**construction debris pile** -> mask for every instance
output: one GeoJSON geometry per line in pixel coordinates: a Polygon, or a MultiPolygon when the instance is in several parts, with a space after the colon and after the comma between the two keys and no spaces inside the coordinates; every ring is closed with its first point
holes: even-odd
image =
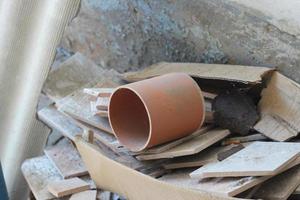
{"type": "Polygon", "coordinates": [[[300,128],[300,88],[298,84],[270,68],[243,66],[182,63],[159,63],[149,67],[142,71],[119,74],[112,70],[106,70],[95,66],[79,54],[75,54],[50,73],[43,91],[53,102],[39,111],[38,116],[46,125],[62,133],[65,138],[55,145],[45,149],[45,156],[26,160],[21,168],[35,198],[41,200],[60,198],[71,199],[91,199],[102,198],[96,188],[118,193],[128,199],[147,199],[143,197],[143,184],[157,184],[157,188],[162,187],[171,187],[170,191],[166,190],[162,196],[153,190],[153,196],[148,199],[166,199],[172,195],[172,189],[189,193],[181,199],[193,199],[187,195],[204,199],[265,199],[269,200],[295,198],[300,194],[300,144],[296,141],[300,128]],[[145,179],[145,183],[140,182],[139,195],[136,187],[125,185],[128,175],[145,179]],[[138,174],[143,174],[158,180],[153,182],[138,174]],[[109,160],[122,164],[108,166],[109,160]],[[163,182],[168,184],[158,185],[163,182]]]}

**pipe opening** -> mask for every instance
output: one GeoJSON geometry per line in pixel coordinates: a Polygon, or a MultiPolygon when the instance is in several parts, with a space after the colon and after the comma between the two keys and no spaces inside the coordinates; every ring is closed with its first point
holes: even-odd
{"type": "Polygon", "coordinates": [[[126,88],[118,88],[112,95],[110,100],[109,109],[109,116],[111,125],[114,132],[120,143],[127,147],[133,151],[138,151],[143,148],[146,144],[148,140],[150,132],[150,120],[148,115],[147,110],[143,102],[137,94],[131,90],[126,88]]]}

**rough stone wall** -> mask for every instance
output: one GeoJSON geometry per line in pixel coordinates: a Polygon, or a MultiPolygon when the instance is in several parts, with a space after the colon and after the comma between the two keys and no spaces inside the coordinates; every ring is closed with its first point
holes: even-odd
{"type": "Polygon", "coordinates": [[[241,5],[232,0],[192,0],[186,1],[178,0],[82,0],[82,7],[77,17],[67,29],[62,43],[62,47],[74,52],[79,51],[94,60],[97,64],[123,72],[145,67],[153,63],[162,61],[225,63],[276,67],[285,74],[300,82],[300,39],[294,32],[288,32],[273,24],[270,15],[245,4],[241,5]]]}

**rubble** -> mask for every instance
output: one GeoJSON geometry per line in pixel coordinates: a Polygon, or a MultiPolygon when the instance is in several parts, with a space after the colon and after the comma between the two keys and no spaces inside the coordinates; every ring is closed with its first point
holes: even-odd
{"type": "MultiPolygon", "coordinates": [[[[297,188],[300,184],[298,178],[300,159],[300,145],[296,142],[276,142],[295,138],[298,134],[290,134],[290,130],[299,133],[296,122],[297,111],[292,112],[297,106],[291,96],[286,97],[287,92],[281,90],[276,93],[278,86],[274,86],[278,81],[282,82],[280,86],[291,87],[296,94],[299,89],[295,83],[272,69],[256,67],[227,65],[225,69],[222,65],[213,65],[194,63],[159,63],[148,68],[143,71],[126,73],[120,76],[104,70],[93,83],[85,83],[63,97],[58,95],[53,98],[54,104],[45,107],[38,112],[39,119],[52,128],[60,131],[68,141],[45,150],[46,156],[30,159],[24,162],[22,169],[24,175],[36,199],[53,199],[61,194],[47,189],[49,184],[53,181],[71,181],[73,177],[85,178],[88,182],[89,187],[84,187],[85,192],[75,194],[71,193],[61,193],[73,199],[91,195],[93,200],[100,193],[100,189],[107,190],[121,195],[128,199],[156,199],[160,200],[171,199],[207,199],[207,200],[256,198],[269,199],[287,199],[293,192],[297,195],[297,188]],[[175,72],[189,74],[196,82],[203,92],[204,100],[203,105],[206,120],[203,125],[185,135],[161,142],[157,142],[154,146],[145,146],[137,151],[116,137],[119,130],[111,127],[111,100],[118,89],[127,87],[120,77],[127,81],[140,81],[154,77],[175,72]],[[220,107],[215,105],[226,91],[238,88],[246,92],[262,84],[267,84],[261,94],[259,89],[254,97],[262,95],[256,110],[256,101],[250,101],[252,93],[247,93],[247,97],[227,91],[228,100],[223,102],[224,106],[230,104],[230,109],[224,109],[225,116],[242,128],[218,127],[220,120],[215,114],[220,107]],[[270,126],[276,131],[276,135],[270,135],[269,124],[265,116],[275,116],[279,119],[289,120],[288,127],[285,122],[277,121],[278,126],[270,126]],[[272,101],[266,95],[271,93],[274,97],[272,101]],[[244,106],[240,109],[236,109],[239,103],[244,106]],[[274,105],[280,101],[280,109],[274,105]],[[141,189],[137,190],[138,185],[144,185],[141,189]],[[237,134],[246,135],[241,137],[237,134]]],[[[179,105],[173,106],[162,102],[157,105],[157,109],[178,109],[179,105]]],[[[130,98],[118,102],[114,115],[118,114],[130,98]]],[[[134,111],[127,109],[123,119],[130,118],[134,111]]],[[[181,121],[174,121],[169,117],[169,125],[176,127],[181,121]]],[[[134,120],[130,128],[135,129],[142,120],[134,120]]],[[[184,118],[191,121],[193,117],[187,112],[184,118]]],[[[181,106],[190,107],[190,103],[182,102],[181,106]]],[[[158,84],[152,92],[161,90],[158,84]]],[[[60,94],[60,92],[51,90],[50,94],[60,94]]],[[[133,142],[133,138],[129,138],[128,142],[133,142]]],[[[151,95],[147,100],[152,102],[151,95]]],[[[58,188],[64,188],[66,184],[58,188]]],[[[164,126],[165,122],[159,125],[164,126]]],[[[177,81],[179,85],[183,83],[177,81]]]]}

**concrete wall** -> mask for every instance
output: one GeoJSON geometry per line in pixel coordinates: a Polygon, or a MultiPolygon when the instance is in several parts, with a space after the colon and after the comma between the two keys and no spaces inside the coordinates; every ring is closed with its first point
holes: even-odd
{"type": "Polygon", "coordinates": [[[67,29],[62,43],[62,47],[74,52],[78,51],[93,59],[96,63],[105,67],[112,67],[121,72],[142,68],[159,61],[197,62],[216,63],[225,63],[276,67],[285,74],[300,82],[300,11],[300,0],[288,0],[284,1],[276,0],[191,0],[187,1],[179,0],[157,0],[153,1],[147,0],[83,0],[81,10],[76,18],[67,29]]]}

